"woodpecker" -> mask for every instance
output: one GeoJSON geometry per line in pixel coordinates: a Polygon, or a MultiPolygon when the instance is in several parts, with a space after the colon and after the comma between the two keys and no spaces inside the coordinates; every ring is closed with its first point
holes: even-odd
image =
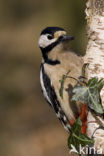
{"type": "Polygon", "coordinates": [[[70,101],[70,97],[67,90],[69,85],[71,84],[71,86],[75,86],[77,82],[74,80],[79,78],[82,74],[83,61],[81,57],[79,56],[74,52],[69,49],[69,47],[68,42],[74,39],[74,37],[69,35],[68,36],[66,32],[63,28],[57,27],[47,27],[41,32],[39,40],[39,46],[41,50],[42,54],[42,61],[40,71],[40,81],[43,93],[44,96],[47,101],[54,110],[55,111],[57,116],[67,131],[70,132],[70,127],[76,120],[76,118],[80,116],[80,117],[82,121],[82,133],[86,133],[86,121],[87,107],[84,105],[77,105],[73,103],[73,105],[70,101]],[[69,70],[69,76],[70,76],[76,79],[73,79],[69,78],[65,80],[64,85],[63,93],[63,97],[62,99],[59,93],[60,85],[60,80],[62,79],[62,75],[65,75],[69,70]]]}

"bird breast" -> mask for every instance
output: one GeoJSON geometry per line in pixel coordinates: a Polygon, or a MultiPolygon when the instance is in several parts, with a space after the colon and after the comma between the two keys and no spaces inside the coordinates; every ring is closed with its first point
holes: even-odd
{"type": "Polygon", "coordinates": [[[51,84],[54,88],[59,101],[61,106],[69,120],[74,119],[76,114],[79,112],[79,108],[75,104],[71,104],[70,101],[70,97],[67,90],[70,83],[73,86],[78,82],[71,78],[66,78],[65,83],[64,81],[63,98],[61,97],[60,96],[59,92],[61,84],[60,81],[61,80],[63,75],[64,75],[69,71],[70,71],[68,76],[70,76],[74,78],[78,79],[79,75],[80,77],[82,73],[82,69],[83,63],[80,57],[79,57],[75,54],[71,52],[66,52],[68,53],[60,53],[59,56],[57,54],[57,58],[60,62],[60,64],[56,65],[50,65],[45,63],[44,66],[46,74],[48,75],[51,81],[51,84]]]}

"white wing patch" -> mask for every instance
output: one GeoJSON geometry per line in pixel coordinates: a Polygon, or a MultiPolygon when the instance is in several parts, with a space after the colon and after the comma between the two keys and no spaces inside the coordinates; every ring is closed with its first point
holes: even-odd
{"type": "MultiPolygon", "coordinates": [[[[61,119],[61,122],[64,127],[69,132],[70,125],[68,124],[68,122],[67,122],[68,120],[67,120],[67,117],[63,114],[64,112],[62,110],[60,106],[58,106],[58,112],[56,114],[58,118],[61,119]],[[62,116],[62,114],[64,115],[62,116]],[[62,112],[63,112],[63,113],[62,112]]],[[[41,82],[41,86],[43,91],[43,95],[44,95],[44,97],[47,99],[48,102],[51,104],[52,108],[54,109],[53,105],[47,93],[47,92],[44,85],[44,82],[43,82],[43,73],[42,73],[42,69],[40,70],[40,82],[41,82]]]]}
{"type": "Polygon", "coordinates": [[[43,76],[42,69],[40,71],[40,79],[41,85],[43,92],[43,94],[44,96],[51,105],[52,107],[52,104],[50,100],[48,95],[47,94],[44,84],[43,80],[43,76]]]}

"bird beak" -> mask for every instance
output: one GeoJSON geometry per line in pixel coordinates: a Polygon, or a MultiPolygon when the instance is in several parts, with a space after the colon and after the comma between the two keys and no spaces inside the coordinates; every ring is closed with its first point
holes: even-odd
{"type": "Polygon", "coordinates": [[[74,36],[73,36],[64,35],[60,37],[60,40],[61,42],[66,41],[74,40],[74,36]]]}

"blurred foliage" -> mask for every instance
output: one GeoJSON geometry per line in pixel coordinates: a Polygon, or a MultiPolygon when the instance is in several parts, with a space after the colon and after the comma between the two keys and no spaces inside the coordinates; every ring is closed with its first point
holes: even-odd
{"type": "Polygon", "coordinates": [[[55,155],[65,156],[69,155],[67,150],[63,148],[66,144],[67,137],[65,132],[56,118],[55,115],[45,102],[41,92],[39,76],[40,65],[41,59],[41,55],[40,50],[38,46],[38,40],[41,30],[48,26],[59,26],[65,28],[69,34],[75,36],[75,40],[69,43],[70,47],[77,52],[81,54],[85,53],[86,44],[87,40],[86,39],[85,16],[84,12],[85,6],[85,0],[56,0],[4,0],[0,0],[0,125],[1,123],[0,132],[0,155],[3,156],[29,156],[34,156],[34,152],[38,156],[43,156],[47,154],[49,156],[57,156],[55,155]],[[56,138],[57,138],[57,141],[53,139],[56,138]],[[44,132],[44,134],[40,132],[44,132]],[[49,139],[47,138],[52,137],[49,139]]]}
{"type": "MultiPolygon", "coordinates": [[[[57,13],[60,16],[61,22],[57,21],[60,19],[57,20],[56,25],[60,24],[69,31],[69,33],[73,34],[75,37],[75,41],[71,43],[70,42],[71,48],[74,47],[74,50],[79,52],[78,53],[84,54],[85,52],[86,39],[85,26],[85,16],[84,12],[85,8],[85,4],[86,0],[82,0],[78,1],[74,0],[65,0],[64,2],[61,0],[62,1],[56,0],[58,1],[52,0],[42,0],[44,1],[36,0],[29,0],[31,1],[25,0],[0,0],[2,1],[1,3],[2,5],[0,6],[1,10],[1,19],[4,21],[10,22],[12,19],[12,23],[20,24],[22,22],[28,18],[32,16],[34,16],[34,21],[36,16],[39,16],[40,19],[39,13],[46,13],[45,17],[46,16],[50,16],[54,22],[57,18],[57,13]],[[53,13],[53,16],[51,14],[53,13]],[[54,16],[55,15],[56,15],[56,17],[54,16]],[[55,11],[55,14],[54,13],[55,11]]],[[[46,27],[48,24],[48,18],[47,20],[46,27]]]]}

